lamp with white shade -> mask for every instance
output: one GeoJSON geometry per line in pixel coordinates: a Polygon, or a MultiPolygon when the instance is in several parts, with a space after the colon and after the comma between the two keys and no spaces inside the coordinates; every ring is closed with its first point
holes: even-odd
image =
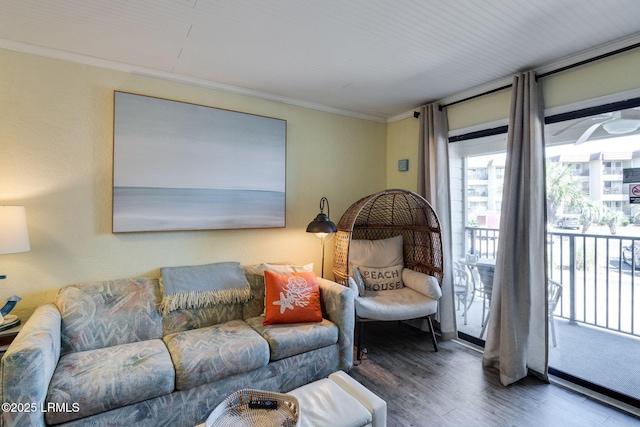
{"type": "MultiPolygon", "coordinates": [[[[26,214],[24,206],[0,206],[0,254],[8,254],[26,252],[30,250],[30,246],[26,218],[26,214]]],[[[14,315],[9,315],[10,311],[14,308],[17,302],[22,299],[15,295],[7,299],[6,303],[0,310],[0,330],[8,329],[18,325],[21,319],[14,315]]],[[[0,279],[5,279],[7,275],[0,275],[0,279]]]]}

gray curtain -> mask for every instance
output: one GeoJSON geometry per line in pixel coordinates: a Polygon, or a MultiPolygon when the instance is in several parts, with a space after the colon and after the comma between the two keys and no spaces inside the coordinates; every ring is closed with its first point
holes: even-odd
{"type": "Polygon", "coordinates": [[[452,276],[452,242],[450,188],[449,177],[448,126],[446,110],[440,111],[438,104],[431,104],[421,108],[419,118],[420,122],[418,172],[418,193],[429,201],[439,217],[442,229],[443,249],[443,260],[444,276],[442,286],[443,294],[439,302],[439,309],[437,317],[443,339],[453,339],[457,337],[455,321],[455,309],[452,276]]]}
{"type": "Polygon", "coordinates": [[[548,381],[548,344],[546,254],[546,201],[544,139],[544,112],[540,85],[536,81],[534,71],[514,76],[507,146],[507,157],[504,181],[500,226],[500,234],[493,285],[493,289],[483,365],[498,368],[500,372],[500,380],[503,385],[511,384],[526,376],[530,372],[548,381]]]}

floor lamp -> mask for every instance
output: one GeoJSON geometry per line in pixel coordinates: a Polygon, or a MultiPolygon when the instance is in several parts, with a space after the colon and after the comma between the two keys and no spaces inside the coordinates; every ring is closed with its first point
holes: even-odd
{"type": "Polygon", "coordinates": [[[337,226],[329,219],[329,203],[326,197],[322,197],[320,201],[320,209],[321,211],[309,225],[306,230],[307,232],[314,233],[322,240],[322,270],[321,277],[324,277],[325,251],[325,242],[327,235],[337,232],[337,226]],[[326,202],[327,214],[324,214],[324,208],[326,202]]]}
{"type": "MultiPolygon", "coordinates": [[[[30,250],[29,238],[28,234],[25,209],[24,206],[0,206],[0,254],[7,254],[25,252],[30,250]]],[[[15,295],[7,299],[6,303],[0,310],[0,330],[8,329],[18,325],[21,321],[17,316],[9,314],[16,304],[21,298],[15,295]]],[[[0,275],[0,279],[5,279],[7,275],[0,275]]]]}

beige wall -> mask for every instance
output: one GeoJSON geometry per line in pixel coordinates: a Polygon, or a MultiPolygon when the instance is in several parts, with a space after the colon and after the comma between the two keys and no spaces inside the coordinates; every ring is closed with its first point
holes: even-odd
{"type": "Polygon", "coordinates": [[[387,188],[392,189],[404,189],[412,191],[417,191],[418,161],[419,120],[412,117],[395,122],[389,123],[387,129],[387,188]],[[409,159],[409,170],[405,172],[398,171],[398,159],[409,159]]]}
{"type": "MultiPolygon", "coordinates": [[[[640,88],[640,48],[608,58],[546,77],[541,80],[546,108],[551,108],[640,88]]],[[[414,191],[417,187],[417,166],[419,121],[412,117],[387,124],[387,188],[404,188],[414,191]],[[397,160],[401,158],[409,158],[410,172],[397,172],[397,160]]],[[[449,130],[455,130],[508,118],[511,98],[511,88],[457,104],[447,108],[449,130]]]]}
{"type": "MultiPolygon", "coordinates": [[[[314,262],[320,273],[321,247],[318,239],[304,230],[319,211],[319,198],[327,196],[331,204],[331,216],[335,223],[349,205],[360,197],[384,189],[386,185],[386,125],[184,84],[4,50],[0,50],[0,204],[26,205],[31,244],[31,252],[0,256],[0,273],[9,275],[0,285],[0,302],[15,293],[24,298],[13,312],[25,318],[41,303],[54,300],[58,288],[69,283],[138,276],[158,276],[160,267],[234,260],[246,264],[268,261],[314,262]],[[124,91],[273,117],[287,120],[287,227],[281,229],[111,234],[113,90],[124,91]]],[[[329,242],[325,269],[331,276],[332,248],[329,242]]]]}

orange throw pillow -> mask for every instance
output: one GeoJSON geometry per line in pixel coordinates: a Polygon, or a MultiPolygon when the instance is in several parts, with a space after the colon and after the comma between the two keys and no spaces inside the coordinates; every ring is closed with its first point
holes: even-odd
{"type": "Polygon", "coordinates": [[[266,301],[264,325],[293,323],[314,322],[322,321],[319,290],[317,278],[314,272],[300,272],[289,274],[280,274],[267,270],[264,272],[266,291],[266,301]]]}

